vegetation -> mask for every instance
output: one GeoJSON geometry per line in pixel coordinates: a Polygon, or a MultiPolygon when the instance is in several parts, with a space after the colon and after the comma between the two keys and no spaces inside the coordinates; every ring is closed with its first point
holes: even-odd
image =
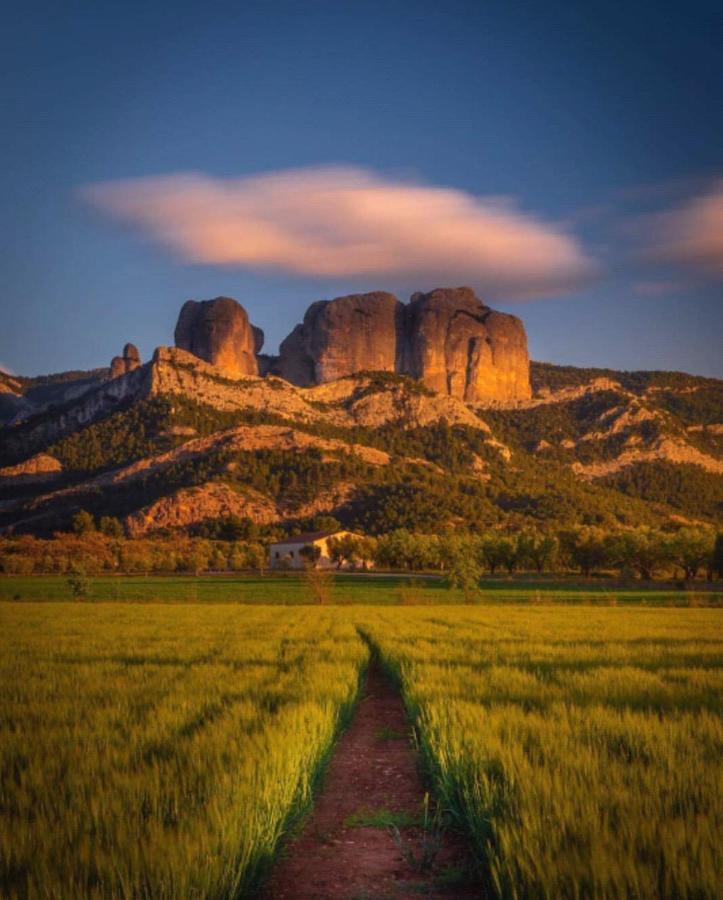
{"type": "Polygon", "coordinates": [[[718,785],[723,772],[720,684],[721,643],[714,638],[720,623],[716,611],[572,610],[564,614],[546,609],[471,610],[459,608],[444,611],[381,611],[360,624],[387,668],[400,683],[440,801],[472,839],[488,894],[497,897],[597,897],[713,898],[719,896],[720,843],[723,809],[718,785]]]}
{"type": "Polygon", "coordinates": [[[723,516],[723,478],[693,465],[678,464],[674,465],[660,461],[640,463],[627,467],[602,479],[602,483],[628,496],[667,505],[681,512],[720,521],[723,516]]]}
{"type": "Polygon", "coordinates": [[[568,366],[532,361],[531,366],[531,379],[534,390],[538,392],[544,387],[552,391],[585,386],[595,379],[604,378],[619,383],[623,389],[639,394],[651,389],[664,389],[680,391],[711,387],[720,389],[721,384],[719,380],[680,372],[666,371],[623,371],[601,368],[568,366]]]}
{"type": "MultiPolygon", "coordinates": [[[[706,900],[718,897],[721,759],[719,610],[555,608],[537,606],[404,608],[317,606],[301,610],[209,604],[182,607],[28,603],[1,605],[0,646],[0,892],[5,896],[197,896],[227,898],[253,894],[283,840],[305,809],[338,730],[350,715],[370,648],[400,685],[438,803],[472,840],[486,895],[498,897],[694,897],[706,900]]],[[[348,825],[389,827],[400,824],[386,809],[361,810],[348,825]]]]}
{"type": "Polygon", "coordinates": [[[281,619],[273,609],[179,607],[171,617],[164,607],[78,606],[39,605],[4,608],[0,644],[0,893],[5,897],[247,897],[269,864],[284,834],[308,805],[315,780],[331,748],[337,730],[350,712],[368,652],[351,623],[320,610],[312,617],[290,609],[281,619]]]}
{"type": "MultiPolygon", "coordinates": [[[[515,532],[492,530],[476,532],[449,531],[443,534],[419,534],[402,527],[376,537],[350,534],[332,540],[329,545],[330,557],[337,567],[444,572],[455,587],[463,582],[469,586],[486,572],[493,576],[501,572],[577,572],[586,578],[594,574],[616,574],[625,579],[637,577],[646,582],[664,576],[692,580],[701,575],[710,581],[717,571],[720,542],[711,528],[687,526],[667,531],[647,527],[606,530],[593,525],[547,532],[531,529],[515,532]]],[[[119,537],[120,523],[111,517],[101,517],[98,529],[92,515],[81,510],[73,518],[73,534],[57,534],[52,540],[42,540],[28,535],[13,539],[0,539],[0,572],[10,575],[74,574],[79,566],[83,573],[219,572],[264,571],[268,551],[257,530],[239,520],[234,526],[247,533],[248,540],[213,540],[175,536],[163,539],[127,539],[119,537]]],[[[314,519],[314,528],[336,530],[340,523],[322,516],[314,519]]],[[[233,523],[225,523],[230,534],[233,523]]]]}
{"type": "Polygon", "coordinates": [[[177,395],[172,397],[155,397],[136,402],[126,409],[120,410],[59,441],[48,448],[47,452],[59,459],[66,470],[89,473],[123,465],[148,456],[166,451],[193,437],[205,436],[218,430],[240,424],[246,420],[246,414],[237,412],[224,412],[177,395]],[[186,431],[178,434],[178,428],[186,431]]]}

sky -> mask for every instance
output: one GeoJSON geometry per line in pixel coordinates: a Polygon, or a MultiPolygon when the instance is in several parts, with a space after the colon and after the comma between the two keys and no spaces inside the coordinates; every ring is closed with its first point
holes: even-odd
{"type": "Polygon", "coordinates": [[[361,291],[389,290],[406,300],[414,291],[468,284],[490,305],[523,317],[533,360],[622,369],[675,369],[723,378],[723,79],[720,68],[723,22],[717,3],[613,2],[398,2],[394,0],[200,3],[12,2],[4,3],[0,42],[0,276],[0,369],[26,375],[106,365],[127,340],[136,343],[146,360],[157,346],[169,343],[183,301],[232,295],[266,333],[265,350],[272,353],[313,301],[361,291]]]}

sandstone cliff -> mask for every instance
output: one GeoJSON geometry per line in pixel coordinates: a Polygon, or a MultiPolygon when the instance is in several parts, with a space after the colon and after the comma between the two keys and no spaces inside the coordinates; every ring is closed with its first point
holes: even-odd
{"type": "Polygon", "coordinates": [[[347,296],[311,304],[303,320],[281,344],[279,360],[270,367],[288,381],[300,385],[323,384],[361,371],[387,371],[411,376],[437,392],[469,402],[526,400],[531,396],[526,334],[522,322],[516,317],[491,310],[478,299],[470,288],[436,289],[428,294],[415,294],[406,306],[391,294],[380,292],[347,296]]]}
{"type": "Polygon", "coordinates": [[[402,371],[401,362],[398,358],[404,339],[404,307],[392,294],[381,292],[336,297],[333,301],[319,301],[311,305],[305,315],[303,324],[297,326],[281,345],[277,372],[286,380],[299,385],[321,384],[363,371],[402,371]]]}
{"type": "Polygon", "coordinates": [[[516,317],[491,310],[479,300],[470,288],[438,289],[426,294],[414,294],[407,309],[407,372],[434,390],[471,402],[490,400],[504,401],[529,398],[531,394],[526,334],[522,322],[516,317]]]}
{"type": "Polygon", "coordinates": [[[231,298],[220,297],[206,301],[187,301],[181,310],[175,330],[175,345],[192,353],[196,356],[219,367],[234,375],[257,375],[259,370],[256,358],[263,344],[263,332],[250,324],[247,313],[241,305],[231,298]]]}

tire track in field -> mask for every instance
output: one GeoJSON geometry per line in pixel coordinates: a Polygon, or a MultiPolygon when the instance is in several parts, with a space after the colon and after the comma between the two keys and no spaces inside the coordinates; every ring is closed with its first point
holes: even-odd
{"type": "Polygon", "coordinates": [[[469,882],[470,858],[467,846],[459,836],[422,825],[425,791],[418,772],[417,757],[410,739],[410,729],[400,696],[375,662],[371,662],[362,695],[351,724],[339,740],[314,807],[298,836],[287,845],[260,896],[267,900],[374,900],[427,897],[440,898],[479,898],[479,889],[469,882]],[[383,822],[388,820],[398,822],[398,833],[383,822]],[[434,856],[430,866],[421,865],[425,856],[434,856]],[[415,824],[403,826],[405,816],[415,824]],[[356,824],[374,820],[379,825],[356,824]]]}

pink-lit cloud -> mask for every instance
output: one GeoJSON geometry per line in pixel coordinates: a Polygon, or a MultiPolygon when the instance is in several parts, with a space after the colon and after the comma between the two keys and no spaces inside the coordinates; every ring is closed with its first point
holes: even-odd
{"type": "Polygon", "coordinates": [[[645,246],[645,255],[654,260],[683,264],[696,268],[700,273],[723,278],[723,179],[711,186],[708,191],[671,210],[658,213],[644,218],[637,223],[636,229],[645,246]]]}
{"type": "Polygon", "coordinates": [[[184,173],[96,184],[85,187],[82,194],[94,207],[163,244],[186,262],[260,269],[275,269],[303,276],[330,277],[417,277],[420,285],[452,278],[456,283],[469,282],[492,295],[523,298],[557,294],[577,287],[594,275],[595,267],[576,239],[561,226],[545,222],[519,210],[511,199],[474,196],[463,191],[393,180],[362,168],[330,166],[282,171],[233,179],[214,178],[200,173],[184,173]]]}

